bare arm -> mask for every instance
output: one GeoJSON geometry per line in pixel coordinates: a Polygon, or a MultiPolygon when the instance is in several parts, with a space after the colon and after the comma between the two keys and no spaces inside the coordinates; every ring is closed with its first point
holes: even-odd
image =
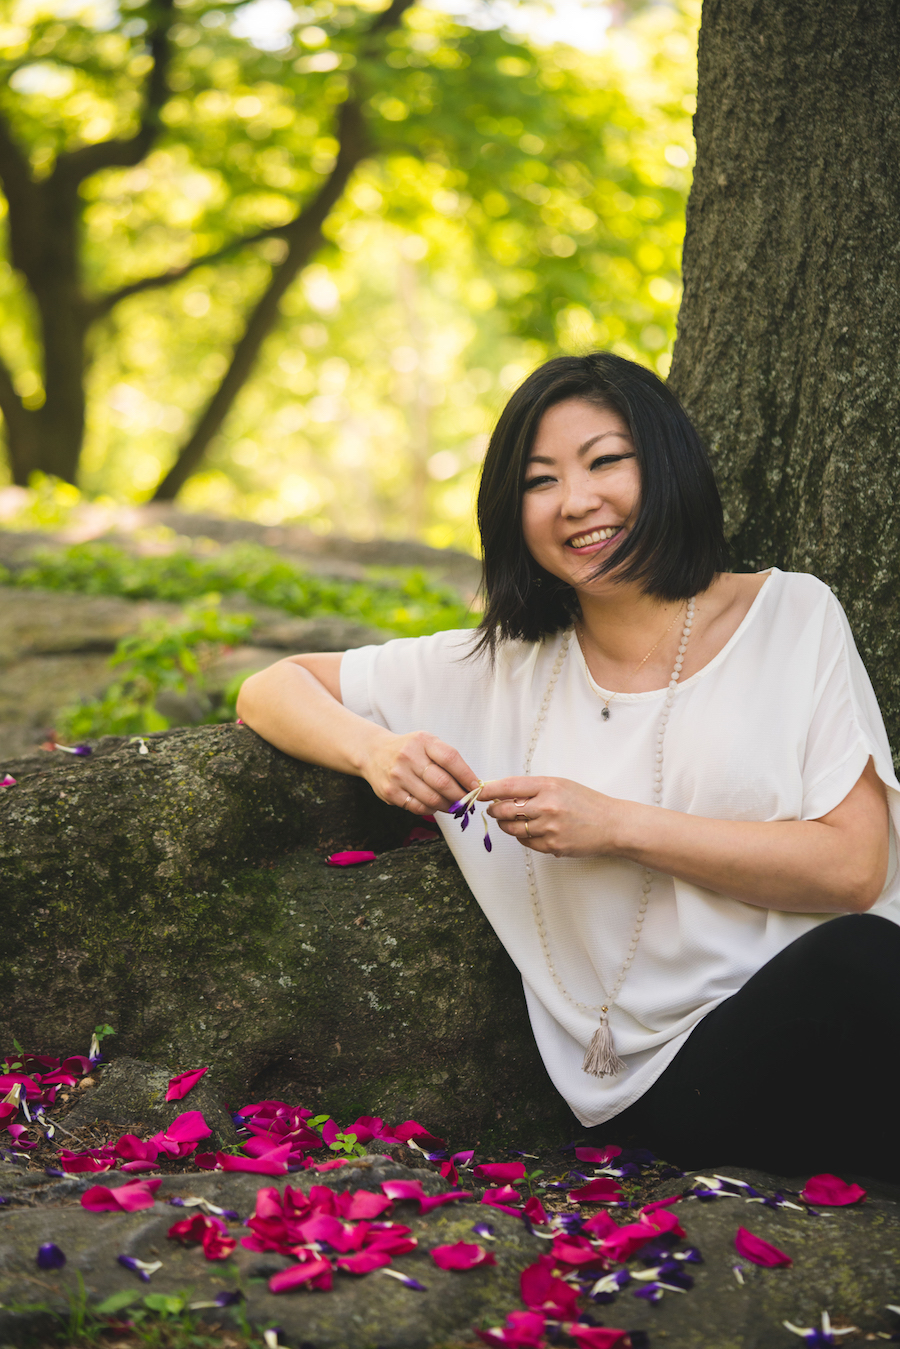
{"type": "Polygon", "coordinates": [[[340,690],[341,653],[321,653],[286,658],[245,681],[238,698],[237,713],[252,729],[279,749],[299,759],[365,778],[382,799],[419,815],[445,809],[477,785],[477,777],[454,749],[425,731],[398,736],[343,707],[340,690]]]}
{"type": "Polygon", "coordinates": [[[816,821],[753,822],[711,819],[610,798],[567,780],[551,778],[512,778],[486,784],[483,796],[495,798],[489,812],[502,823],[500,827],[537,851],[574,856],[599,855],[624,858],[677,878],[760,907],[797,912],[862,912],[874,905],[885,883],[889,852],[889,821],[885,789],[870,760],[855,786],[836,808],[816,821]],[[517,814],[528,817],[530,840],[517,814]]]}

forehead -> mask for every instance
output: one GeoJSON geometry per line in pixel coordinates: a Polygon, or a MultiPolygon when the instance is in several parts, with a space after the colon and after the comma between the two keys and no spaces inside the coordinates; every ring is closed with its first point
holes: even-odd
{"type": "Polygon", "coordinates": [[[542,416],[531,450],[530,458],[555,458],[560,454],[584,452],[601,438],[612,452],[622,448],[623,439],[631,443],[631,437],[626,421],[615,411],[580,398],[570,398],[553,406],[542,416]]]}

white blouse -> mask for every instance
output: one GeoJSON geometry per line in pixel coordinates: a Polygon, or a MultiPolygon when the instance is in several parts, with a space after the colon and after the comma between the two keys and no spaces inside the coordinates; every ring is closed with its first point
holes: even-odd
{"type": "MultiPolygon", "coordinates": [[[[856,783],[870,756],[887,790],[893,826],[888,881],[873,912],[900,922],[896,835],[900,825],[900,792],[881,715],[843,611],[830,589],[815,577],[772,570],[739,628],[714,659],[678,686],[664,743],[663,807],[706,817],[753,821],[817,819],[838,805],[856,783]]],[[[635,1102],[663,1072],[697,1023],[791,941],[834,915],[785,912],[758,907],[656,872],[638,951],[609,1018],[617,1049],[628,1065],[615,1079],[590,1076],[580,1066],[598,1017],[573,1005],[555,984],[537,935],[520,844],[492,825],[493,852],[485,852],[479,813],[465,832],[446,814],[438,822],[471,889],[521,974],[535,1038],[551,1079],[583,1125],[602,1123],[635,1102]]],[[[472,632],[449,631],[347,651],[340,667],[343,705],[398,734],[426,729],[454,747],[483,781],[520,774],[562,635],[538,644],[512,642],[501,645],[493,671],[486,657],[467,658],[472,632]]],[[[615,695],[607,722],[601,719],[602,705],[573,640],[538,739],[531,772],[576,780],[610,796],[651,804],[657,728],[666,690],[615,695]]],[[[592,1007],[602,1004],[624,963],[641,899],[642,867],[626,860],[561,858],[532,854],[553,964],[571,1000],[592,1007]]]]}

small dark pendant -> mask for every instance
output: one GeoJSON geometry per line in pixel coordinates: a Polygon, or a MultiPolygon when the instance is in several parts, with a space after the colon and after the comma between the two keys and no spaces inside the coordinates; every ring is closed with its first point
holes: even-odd
{"type": "Polygon", "coordinates": [[[610,716],[610,712],[608,706],[604,706],[601,710],[601,718],[605,721],[609,720],[610,716]]]}

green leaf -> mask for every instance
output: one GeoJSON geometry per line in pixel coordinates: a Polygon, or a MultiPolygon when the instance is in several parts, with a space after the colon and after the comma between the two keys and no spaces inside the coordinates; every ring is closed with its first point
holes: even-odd
{"type": "Polygon", "coordinates": [[[152,1311],[165,1315],[177,1315],[186,1307],[187,1298],[183,1296],[160,1293],[152,1293],[145,1296],[143,1300],[145,1305],[152,1311]]]}
{"type": "Polygon", "coordinates": [[[94,1308],[95,1312],[100,1315],[111,1315],[141,1300],[140,1292],[133,1290],[121,1290],[112,1294],[94,1308]]]}

